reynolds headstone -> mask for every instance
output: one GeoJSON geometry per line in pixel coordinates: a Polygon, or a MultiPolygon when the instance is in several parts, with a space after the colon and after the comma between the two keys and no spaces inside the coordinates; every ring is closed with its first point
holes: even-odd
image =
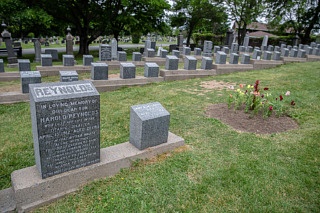
{"type": "Polygon", "coordinates": [[[30,106],[34,144],[34,150],[37,168],[42,178],[45,178],[100,162],[100,97],[98,92],[91,82],[87,81],[77,81],[79,82],[34,84],[30,85],[30,106]]]}

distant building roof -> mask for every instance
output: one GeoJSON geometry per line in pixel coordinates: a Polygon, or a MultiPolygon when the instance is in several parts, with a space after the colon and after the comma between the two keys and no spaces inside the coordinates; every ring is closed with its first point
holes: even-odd
{"type": "Polygon", "coordinates": [[[266,35],[268,35],[268,37],[279,37],[275,35],[267,32],[259,31],[254,31],[256,32],[252,32],[248,34],[250,37],[262,37],[266,35]]]}
{"type": "MultiPolygon", "coordinates": [[[[248,25],[247,26],[246,30],[250,32],[250,31],[252,32],[253,31],[257,31],[272,32],[275,30],[271,28],[268,28],[268,24],[257,22],[253,22],[248,25]]],[[[232,28],[233,30],[237,30],[238,26],[235,21],[232,28]]],[[[293,30],[290,28],[291,29],[287,29],[286,28],[285,33],[292,33],[293,30]]],[[[275,36],[274,34],[273,36],[275,36]]]]}

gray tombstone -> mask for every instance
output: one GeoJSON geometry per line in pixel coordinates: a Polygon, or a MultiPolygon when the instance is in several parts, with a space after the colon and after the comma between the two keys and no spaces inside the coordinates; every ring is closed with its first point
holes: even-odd
{"type": "Polygon", "coordinates": [[[306,56],[306,51],[302,49],[299,49],[298,52],[297,57],[300,58],[305,58],[306,56]]]}
{"type": "Polygon", "coordinates": [[[105,63],[92,63],[91,66],[91,79],[94,80],[108,80],[108,65],[105,63]]]}
{"type": "Polygon", "coordinates": [[[3,59],[0,59],[0,72],[5,72],[3,59]]]}
{"type": "Polygon", "coordinates": [[[272,52],[268,51],[264,51],[263,56],[263,60],[271,60],[272,52]]]}
{"type": "Polygon", "coordinates": [[[155,52],[156,48],[156,41],[151,41],[151,47],[149,48],[154,49],[155,52]]]}
{"type": "Polygon", "coordinates": [[[206,70],[210,70],[212,69],[213,59],[209,57],[202,57],[201,68],[202,69],[206,70]]]}
{"type": "Polygon", "coordinates": [[[162,58],[166,58],[167,54],[168,56],[168,51],[164,49],[161,49],[160,52],[160,57],[162,58]]]}
{"type": "Polygon", "coordinates": [[[37,62],[41,62],[41,45],[38,39],[35,39],[34,41],[35,57],[34,62],[39,63],[37,62]]]}
{"type": "Polygon", "coordinates": [[[246,47],[244,46],[240,46],[239,48],[239,52],[245,52],[246,51],[246,47]]]}
{"type": "Polygon", "coordinates": [[[222,51],[218,51],[216,55],[216,59],[215,63],[218,64],[226,64],[227,53],[226,55],[226,53],[222,51]]]}
{"type": "Polygon", "coordinates": [[[313,48],[309,47],[305,49],[307,55],[311,55],[312,54],[313,48]]]}
{"type": "Polygon", "coordinates": [[[309,45],[304,45],[303,48],[306,52],[307,51],[309,47],[309,45]]]}
{"type": "Polygon", "coordinates": [[[130,140],[129,138],[130,143],[140,150],[147,149],[145,148],[156,146],[167,142],[168,138],[168,134],[170,121],[170,113],[158,102],[153,102],[155,103],[150,103],[138,105],[131,106],[130,111],[130,140]]]}
{"type": "Polygon", "coordinates": [[[249,45],[249,41],[250,37],[246,35],[244,38],[243,46],[246,47],[250,46],[249,45]]]}
{"type": "Polygon", "coordinates": [[[298,46],[294,45],[296,46],[291,47],[294,49],[298,50],[298,46]]]}
{"type": "Polygon", "coordinates": [[[289,55],[289,49],[287,48],[283,48],[281,51],[281,55],[284,57],[288,57],[289,55]]]}
{"type": "Polygon", "coordinates": [[[159,75],[159,66],[155,63],[145,63],[144,72],[144,77],[158,77],[159,75]]]}
{"type": "Polygon", "coordinates": [[[155,57],[155,50],[151,48],[148,48],[146,52],[146,57],[155,57]]]}
{"type": "Polygon", "coordinates": [[[285,48],[286,48],[286,44],[281,44],[280,46],[281,50],[285,48]]]}
{"type": "Polygon", "coordinates": [[[299,49],[304,49],[304,45],[303,44],[299,44],[298,50],[299,49]]]}
{"type": "Polygon", "coordinates": [[[77,82],[67,82],[34,84],[30,85],[30,106],[34,144],[34,150],[37,168],[40,174],[43,179],[49,177],[85,166],[100,162],[100,96],[96,89],[90,81],[79,81],[77,82]]]}
{"type": "Polygon", "coordinates": [[[201,48],[194,48],[194,55],[197,56],[201,56],[202,50],[201,52],[201,48]]]}
{"type": "Polygon", "coordinates": [[[291,49],[290,53],[290,57],[297,57],[298,51],[297,49],[291,49]]]}
{"type": "Polygon", "coordinates": [[[67,29],[68,33],[66,37],[66,55],[73,55],[73,37],[70,32],[71,32],[71,29],[68,27],[67,29]]]}
{"type": "Polygon", "coordinates": [[[253,51],[253,47],[252,46],[248,46],[248,48],[247,46],[245,52],[250,53],[254,52],[253,51]]]}
{"type": "Polygon", "coordinates": [[[262,42],[262,46],[267,47],[268,45],[268,35],[265,35],[262,42]]]}
{"type": "Polygon", "coordinates": [[[41,83],[41,75],[39,71],[21,71],[20,73],[21,83],[22,93],[29,93],[29,84],[32,84],[41,83]]]}
{"type": "Polygon", "coordinates": [[[41,54],[41,66],[52,66],[52,56],[48,54],[41,54]]]}
{"type": "Polygon", "coordinates": [[[74,56],[72,55],[63,55],[63,66],[74,66],[74,56]]]}
{"type": "Polygon", "coordinates": [[[132,63],[120,63],[120,78],[125,79],[135,78],[136,74],[136,66],[132,63]]]}
{"type": "Polygon", "coordinates": [[[274,51],[273,53],[272,60],[280,60],[280,55],[282,54],[278,51],[274,51]]]}
{"type": "Polygon", "coordinates": [[[167,55],[166,59],[165,68],[167,70],[176,70],[178,69],[178,65],[179,59],[175,56],[173,56],[167,55]]]}
{"type": "Polygon", "coordinates": [[[236,43],[232,43],[230,53],[238,53],[238,51],[239,45],[236,43]]]}
{"type": "Polygon", "coordinates": [[[205,40],[204,43],[203,52],[203,56],[208,57],[212,57],[212,51],[213,45],[212,41],[209,41],[205,40]]]}
{"type": "Polygon", "coordinates": [[[183,55],[191,55],[191,48],[189,47],[183,47],[183,55]]]}
{"type": "Polygon", "coordinates": [[[144,52],[144,56],[147,57],[147,49],[150,49],[151,47],[151,42],[149,37],[149,35],[145,41],[144,52]]]}
{"type": "Polygon", "coordinates": [[[112,60],[117,60],[117,54],[118,56],[117,51],[118,46],[117,41],[114,37],[111,42],[111,54],[112,60]]]}
{"type": "Polygon", "coordinates": [[[23,71],[31,71],[30,66],[30,60],[28,59],[18,59],[18,67],[20,72],[23,71]]]}
{"type": "Polygon", "coordinates": [[[214,53],[217,53],[217,51],[220,51],[220,46],[214,46],[214,53]]]}
{"type": "Polygon", "coordinates": [[[140,52],[133,52],[132,55],[132,61],[141,61],[142,56],[140,52]]]}
{"type": "Polygon", "coordinates": [[[256,49],[254,49],[252,57],[252,59],[258,59],[258,56],[260,59],[262,52],[260,50],[256,49]]]}
{"type": "Polygon", "coordinates": [[[127,61],[127,53],[124,51],[118,51],[118,61],[127,61]]]}
{"type": "Polygon", "coordinates": [[[267,49],[267,51],[271,52],[274,51],[274,46],[270,45],[269,45],[267,49]]]}
{"type": "MultiPolygon", "coordinates": [[[[312,55],[319,55],[320,49],[318,48],[313,48],[312,55]]],[[[1,69],[0,67],[0,71],[1,73],[1,69]]]]}
{"type": "Polygon", "coordinates": [[[99,60],[102,61],[111,61],[111,46],[107,44],[100,44],[99,47],[99,60]]]}
{"type": "Polygon", "coordinates": [[[172,53],[172,55],[177,57],[178,59],[180,56],[180,52],[177,50],[173,50],[172,53]]]}
{"type": "Polygon", "coordinates": [[[313,49],[314,48],[317,46],[317,43],[315,42],[311,42],[310,45],[313,49]]]}
{"type": "Polygon", "coordinates": [[[241,64],[250,64],[250,55],[248,54],[242,54],[241,59],[241,64]]]}
{"type": "Polygon", "coordinates": [[[229,64],[238,64],[239,59],[239,55],[235,53],[231,53],[230,56],[229,64]]]}
{"type": "Polygon", "coordinates": [[[11,33],[9,33],[6,29],[6,25],[4,24],[0,25],[4,27],[4,31],[1,33],[3,41],[5,42],[6,46],[7,53],[8,55],[7,60],[8,58],[8,64],[13,64],[17,63],[17,58],[14,52],[14,50],[12,46],[11,33]]]}
{"type": "Polygon", "coordinates": [[[91,66],[91,62],[92,63],[94,58],[93,57],[92,55],[83,55],[83,66],[91,66]]]}
{"type": "Polygon", "coordinates": [[[78,73],[75,71],[59,71],[60,77],[60,82],[67,82],[78,81],[78,73]]]}
{"type": "Polygon", "coordinates": [[[191,56],[186,56],[184,60],[184,69],[189,70],[196,70],[197,64],[197,59],[195,57],[191,56]]]}
{"type": "Polygon", "coordinates": [[[281,51],[279,46],[275,46],[274,49],[274,51],[280,52],[281,51]]]}
{"type": "Polygon", "coordinates": [[[183,48],[183,42],[184,38],[182,34],[180,33],[178,36],[177,42],[179,43],[177,43],[180,54],[182,54],[183,48]]]}
{"type": "Polygon", "coordinates": [[[287,47],[289,50],[290,52],[292,48],[292,46],[291,45],[287,45],[287,47]]]}
{"type": "Polygon", "coordinates": [[[228,47],[223,47],[222,50],[224,53],[229,54],[230,50],[228,47]]]}
{"type": "MultiPolygon", "coordinates": [[[[58,54],[58,50],[56,49],[45,49],[45,54],[51,54],[52,56],[52,60],[54,61],[58,61],[59,59],[58,54]]],[[[69,55],[71,55],[70,53],[69,55]]]]}

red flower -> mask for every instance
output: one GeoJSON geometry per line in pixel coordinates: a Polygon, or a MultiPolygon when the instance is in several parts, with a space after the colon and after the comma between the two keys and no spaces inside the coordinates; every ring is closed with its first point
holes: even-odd
{"type": "Polygon", "coordinates": [[[276,102],[278,99],[279,98],[276,98],[276,102]]]}
{"type": "Polygon", "coordinates": [[[282,95],[278,96],[280,97],[280,101],[284,100],[283,99],[283,96],[282,95]]]}
{"type": "Polygon", "coordinates": [[[269,111],[272,111],[273,109],[273,107],[271,106],[269,106],[269,111]]]}
{"type": "Polygon", "coordinates": [[[259,82],[261,81],[257,80],[256,80],[255,84],[259,85],[259,82]]]}
{"type": "Polygon", "coordinates": [[[292,99],[291,104],[293,107],[295,104],[295,103],[292,99]]]}
{"type": "Polygon", "coordinates": [[[263,95],[262,93],[261,98],[264,98],[264,94],[263,95]]]}
{"type": "Polygon", "coordinates": [[[264,90],[268,90],[270,88],[265,87],[264,90]]]}

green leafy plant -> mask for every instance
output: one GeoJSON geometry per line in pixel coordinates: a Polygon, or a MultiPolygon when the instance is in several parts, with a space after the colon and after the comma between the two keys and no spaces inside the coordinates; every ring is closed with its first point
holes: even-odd
{"type": "Polygon", "coordinates": [[[244,108],[245,112],[252,112],[253,116],[254,115],[261,111],[264,117],[270,117],[274,112],[276,116],[281,116],[287,114],[288,107],[292,107],[295,106],[295,101],[288,98],[283,98],[290,96],[290,91],[287,91],[284,95],[280,94],[275,96],[271,92],[268,87],[264,87],[262,92],[260,89],[260,81],[257,79],[254,85],[250,85],[244,86],[246,85],[240,83],[239,88],[235,89],[234,87],[230,88],[234,90],[232,94],[229,94],[228,101],[228,106],[229,108],[233,107],[238,110],[244,108]]]}

